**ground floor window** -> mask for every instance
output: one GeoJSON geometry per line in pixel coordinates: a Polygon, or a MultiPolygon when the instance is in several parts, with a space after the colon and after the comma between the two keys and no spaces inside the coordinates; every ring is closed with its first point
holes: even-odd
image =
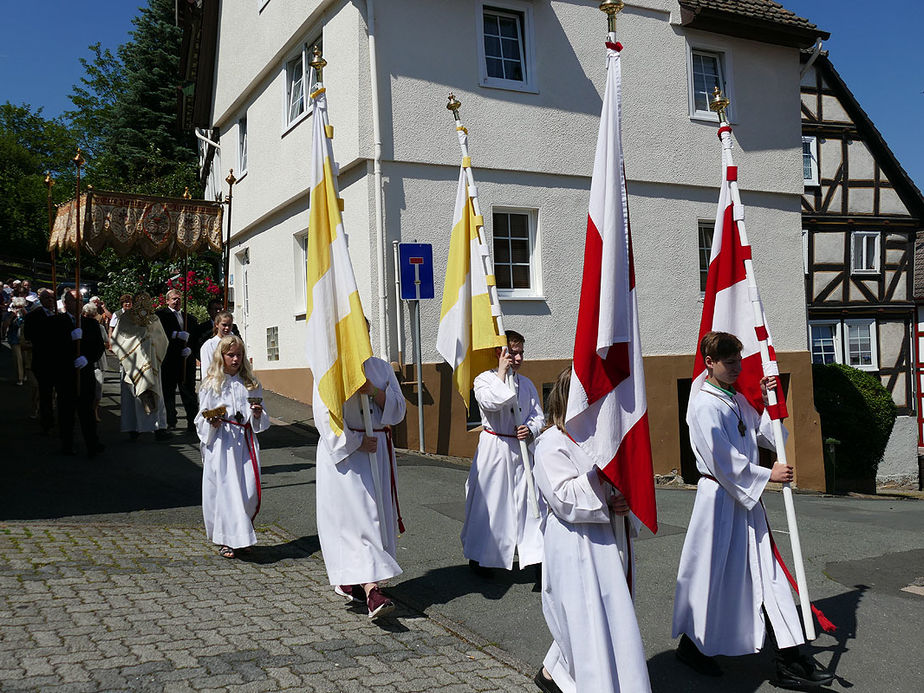
{"type": "Polygon", "coordinates": [[[809,338],[812,362],[818,364],[841,363],[863,370],[879,370],[876,334],[876,323],[874,319],[850,319],[848,320],[819,320],[809,322],[809,338]]]}

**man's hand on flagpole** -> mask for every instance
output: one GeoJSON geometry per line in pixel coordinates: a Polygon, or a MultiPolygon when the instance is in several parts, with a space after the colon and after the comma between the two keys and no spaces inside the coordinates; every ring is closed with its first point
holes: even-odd
{"type": "Polygon", "coordinates": [[[375,436],[368,436],[364,435],[363,440],[359,447],[360,451],[371,453],[376,453],[377,449],[378,441],[375,436]]]}
{"type": "Polygon", "coordinates": [[[501,347],[498,351],[498,364],[497,375],[500,380],[505,381],[508,371],[512,369],[514,360],[507,347],[501,347]]]}
{"type": "Polygon", "coordinates": [[[794,478],[793,467],[782,463],[776,462],[771,469],[770,481],[781,483],[791,483],[794,478]]]}
{"type": "Polygon", "coordinates": [[[533,438],[532,433],[529,428],[525,425],[519,425],[516,429],[516,435],[517,439],[529,442],[533,438]]]}
{"type": "Polygon", "coordinates": [[[611,487],[611,493],[608,499],[607,503],[611,512],[617,516],[624,516],[628,515],[630,509],[627,501],[623,495],[614,487],[611,487]]]}
{"type": "Polygon", "coordinates": [[[777,388],[778,382],[776,376],[766,376],[761,379],[760,384],[763,402],[766,407],[770,405],[768,392],[777,388]]]}

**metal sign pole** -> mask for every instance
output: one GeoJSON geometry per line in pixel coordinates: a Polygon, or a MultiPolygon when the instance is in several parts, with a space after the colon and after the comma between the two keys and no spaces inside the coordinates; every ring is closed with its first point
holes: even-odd
{"type": "Polygon", "coordinates": [[[417,399],[419,442],[419,452],[425,452],[424,431],[423,398],[422,364],[420,308],[420,285],[419,270],[423,258],[411,258],[415,274],[415,346],[415,369],[417,384],[417,399]],[[419,259],[421,262],[414,262],[419,259]]]}

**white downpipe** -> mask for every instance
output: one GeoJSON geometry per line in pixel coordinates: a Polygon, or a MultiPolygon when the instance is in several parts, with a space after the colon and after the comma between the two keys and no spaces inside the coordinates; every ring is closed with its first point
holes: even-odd
{"type": "Polygon", "coordinates": [[[378,301],[379,357],[387,361],[391,361],[388,346],[387,332],[388,324],[387,318],[386,239],[384,219],[382,171],[381,167],[382,149],[375,33],[375,13],[374,0],[366,0],[367,28],[372,105],[371,109],[373,130],[374,148],[373,170],[374,176],[375,220],[377,251],[376,263],[378,280],[378,301]]]}

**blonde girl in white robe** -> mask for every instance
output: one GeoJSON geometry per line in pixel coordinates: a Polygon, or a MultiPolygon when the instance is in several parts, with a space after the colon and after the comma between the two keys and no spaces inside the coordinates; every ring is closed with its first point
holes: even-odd
{"type": "Polygon", "coordinates": [[[222,339],[216,348],[199,391],[199,412],[195,419],[203,460],[203,480],[202,497],[203,517],[208,538],[219,547],[219,554],[226,558],[234,558],[236,554],[243,553],[257,542],[253,521],[259,507],[259,444],[255,434],[266,430],[270,426],[269,418],[262,406],[262,387],[252,372],[242,339],[232,335],[222,339]],[[225,406],[227,412],[224,416],[206,419],[203,412],[225,406]],[[253,460],[250,440],[256,454],[253,460]]]}
{"type": "Polygon", "coordinates": [[[385,429],[398,424],[405,418],[405,398],[391,365],[375,356],[366,360],[363,367],[367,380],[360,392],[368,394],[372,404],[373,437],[365,436],[359,394],[353,396],[343,404],[344,430],[338,437],[331,428],[328,412],[315,386],[313,400],[314,423],[320,435],[317,451],[317,524],[322,553],[330,582],[338,595],[349,600],[366,602],[370,618],[378,618],[394,610],[394,605],[378,590],[378,582],[397,576],[403,572],[396,560],[396,539],[398,531],[396,460],[385,429]],[[383,517],[379,517],[373,493],[374,486],[369,452],[374,454],[382,485],[383,517]]]}
{"type": "Polygon", "coordinates": [[[545,524],[542,602],[544,616],[554,640],[534,681],[545,693],[606,693],[651,691],[646,659],[634,609],[632,590],[626,576],[634,571],[632,540],[638,534],[639,522],[631,513],[623,496],[602,475],[592,459],[569,437],[564,427],[571,372],[570,367],[559,375],[547,401],[548,428],[537,438],[535,457],[535,479],[549,509],[545,524]]]}

